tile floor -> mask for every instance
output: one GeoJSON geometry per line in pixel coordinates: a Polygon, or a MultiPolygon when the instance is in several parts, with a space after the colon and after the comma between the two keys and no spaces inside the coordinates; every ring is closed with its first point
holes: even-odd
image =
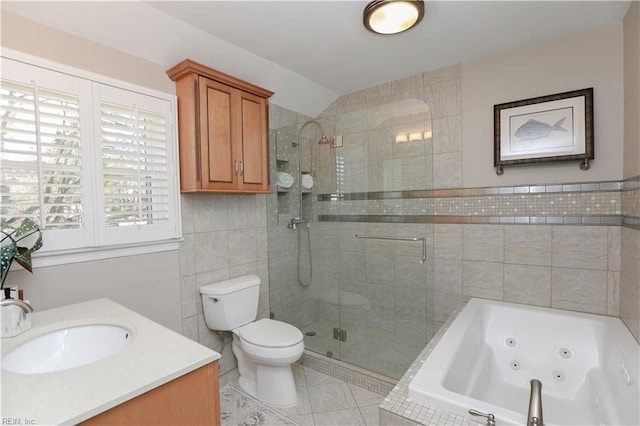
{"type": "MultiPolygon", "coordinates": [[[[270,407],[301,426],[314,425],[340,426],[347,425],[358,425],[373,426],[379,424],[378,407],[384,398],[384,396],[350,384],[298,364],[292,366],[299,395],[299,402],[295,407],[287,409],[270,407]]],[[[239,375],[237,369],[220,376],[220,389],[229,383],[239,390],[238,378],[239,375]]]]}

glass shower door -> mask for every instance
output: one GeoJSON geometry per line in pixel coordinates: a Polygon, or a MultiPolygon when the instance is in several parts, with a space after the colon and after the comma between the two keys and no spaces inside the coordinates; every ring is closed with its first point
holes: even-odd
{"type": "Polygon", "coordinates": [[[336,134],[342,136],[344,146],[334,150],[336,168],[337,236],[339,303],[339,328],[344,339],[340,342],[339,358],[343,361],[394,378],[400,378],[433,335],[433,224],[423,223],[429,208],[418,192],[433,189],[431,119],[428,106],[420,99],[408,98],[391,101],[380,100],[379,104],[336,116],[336,134]]]}

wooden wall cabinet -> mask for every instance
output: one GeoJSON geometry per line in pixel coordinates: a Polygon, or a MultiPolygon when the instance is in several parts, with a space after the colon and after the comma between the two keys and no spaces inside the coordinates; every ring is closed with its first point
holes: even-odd
{"type": "Polygon", "coordinates": [[[187,426],[185,425],[220,426],[220,414],[218,360],[208,364],[106,411],[80,424],[85,426],[134,425],[138,426],[173,425],[187,426]]]}
{"type": "Polygon", "coordinates": [[[265,193],[270,192],[269,179],[268,130],[268,99],[272,92],[187,59],[167,71],[167,75],[175,82],[178,101],[178,121],[181,192],[210,192],[265,193]]]}

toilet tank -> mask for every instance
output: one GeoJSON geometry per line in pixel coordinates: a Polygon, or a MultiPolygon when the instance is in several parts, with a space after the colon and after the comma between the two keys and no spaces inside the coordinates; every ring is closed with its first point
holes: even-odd
{"type": "Polygon", "coordinates": [[[260,278],[254,275],[247,275],[240,277],[223,281],[200,287],[202,298],[204,316],[208,328],[219,331],[229,331],[256,320],[258,307],[260,278]]]}

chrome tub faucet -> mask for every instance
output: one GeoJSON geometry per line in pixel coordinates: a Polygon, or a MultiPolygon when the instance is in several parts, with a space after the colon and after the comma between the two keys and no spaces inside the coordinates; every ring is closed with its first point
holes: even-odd
{"type": "Polygon", "coordinates": [[[531,387],[530,396],[529,406],[527,418],[527,426],[540,426],[544,425],[543,419],[542,400],[542,383],[536,379],[532,379],[530,382],[531,387]]]}

